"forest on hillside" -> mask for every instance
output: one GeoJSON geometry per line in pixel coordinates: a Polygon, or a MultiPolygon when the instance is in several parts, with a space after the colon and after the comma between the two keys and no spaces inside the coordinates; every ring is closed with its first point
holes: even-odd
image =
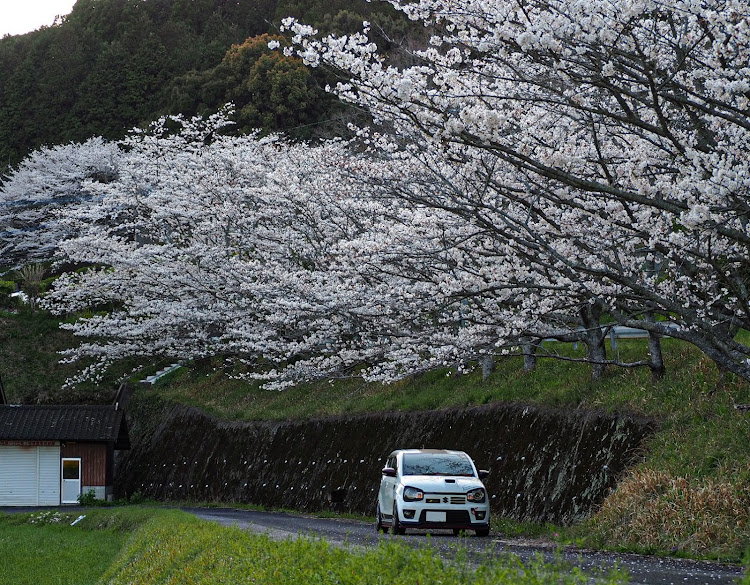
{"type": "Polygon", "coordinates": [[[234,2],[223,0],[77,0],[72,12],[57,24],[20,36],[7,36],[0,40],[0,176],[41,146],[83,141],[95,135],[118,140],[133,126],[142,126],[164,114],[192,114],[214,111],[230,100],[236,105],[239,129],[284,130],[297,139],[331,135],[345,126],[340,122],[353,114],[323,90],[328,72],[304,67],[300,59],[269,50],[267,44],[282,18],[291,15],[302,18],[324,31],[341,33],[360,29],[364,19],[374,22],[384,49],[405,36],[407,21],[382,4],[373,5],[361,0],[257,0],[234,2]]]}

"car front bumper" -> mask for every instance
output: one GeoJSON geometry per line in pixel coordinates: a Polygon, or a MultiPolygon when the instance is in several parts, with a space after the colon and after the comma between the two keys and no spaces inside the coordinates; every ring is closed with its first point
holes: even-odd
{"type": "Polygon", "coordinates": [[[487,505],[443,506],[438,506],[427,504],[416,505],[412,502],[402,502],[402,508],[398,510],[399,522],[404,528],[433,529],[482,529],[489,527],[489,510],[487,505]]]}

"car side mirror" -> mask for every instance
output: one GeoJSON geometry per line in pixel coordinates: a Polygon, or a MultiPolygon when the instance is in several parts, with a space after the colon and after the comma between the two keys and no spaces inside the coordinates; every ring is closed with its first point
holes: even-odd
{"type": "Polygon", "coordinates": [[[395,469],[390,467],[386,467],[382,469],[382,475],[390,477],[396,477],[397,473],[395,469]]]}
{"type": "Polygon", "coordinates": [[[483,480],[483,479],[487,478],[490,474],[491,473],[487,470],[484,470],[480,469],[479,471],[478,469],[478,478],[483,480]]]}

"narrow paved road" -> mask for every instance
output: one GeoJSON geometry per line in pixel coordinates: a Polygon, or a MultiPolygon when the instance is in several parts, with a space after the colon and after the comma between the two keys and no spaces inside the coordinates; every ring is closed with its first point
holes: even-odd
{"type": "MultiPolygon", "coordinates": [[[[268,534],[272,537],[281,539],[303,535],[317,536],[337,545],[350,545],[364,547],[375,545],[382,539],[398,539],[412,546],[427,546],[428,540],[422,530],[399,536],[376,534],[373,524],[363,521],[339,519],[326,519],[282,513],[224,509],[184,508],[190,512],[203,519],[268,534]]],[[[625,554],[616,554],[566,548],[559,553],[563,559],[588,571],[612,568],[617,564],[631,575],[630,583],[644,585],[727,585],[736,583],[742,576],[742,568],[738,566],[698,561],[625,554]]],[[[437,531],[432,534],[429,543],[447,558],[454,554],[459,546],[465,546],[468,550],[470,558],[481,559],[491,555],[514,554],[524,560],[538,554],[552,559],[557,551],[553,545],[517,539],[508,539],[492,534],[487,538],[468,537],[459,540],[449,531],[437,531]]]]}

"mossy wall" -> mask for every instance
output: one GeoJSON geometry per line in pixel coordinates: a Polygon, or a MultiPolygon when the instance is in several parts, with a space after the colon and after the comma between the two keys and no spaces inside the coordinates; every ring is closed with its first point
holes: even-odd
{"type": "Polygon", "coordinates": [[[644,440],[655,428],[652,420],[580,410],[558,410],[534,406],[499,404],[465,409],[384,413],[282,422],[235,423],[218,420],[186,406],[166,406],[150,411],[150,424],[140,407],[131,408],[132,448],[120,461],[115,488],[118,498],[137,492],[153,499],[250,503],[312,511],[329,509],[373,515],[381,468],[392,449],[423,447],[459,449],[470,454],[479,468],[492,472],[486,483],[491,498],[493,513],[522,521],[571,523],[588,514],[606,495],[626,466],[632,462],[644,440]]]}

